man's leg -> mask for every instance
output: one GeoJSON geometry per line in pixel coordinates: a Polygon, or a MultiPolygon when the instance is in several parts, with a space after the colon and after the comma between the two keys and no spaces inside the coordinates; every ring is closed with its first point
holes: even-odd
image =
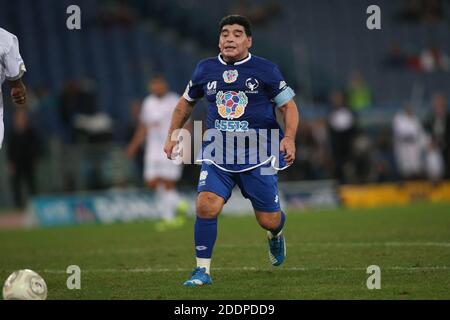
{"type": "Polygon", "coordinates": [[[286,248],[285,239],[283,233],[283,229],[285,222],[286,216],[283,211],[277,212],[264,212],[255,210],[255,214],[259,224],[267,231],[269,246],[269,258],[273,266],[278,266],[282,264],[285,258],[286,254],[286,248]]]}
{"type": "Polygon", "coordinates": [[[197,215],[195,223],[194,234],[196,258],[197,266],[193,273],[191,278],[184,283],[185,286],[198,286],[212,283],[210,275],[210,267],[213,250],[217,236],[217,218],[222,209],[224,202],[223,198],[211,192],[201,192],[198,196],[196,205],[197,215]]]}
{"type": "Polygon", "coordinates": [[[277,236],[283,229],[286,217],[285,213],[283,211],[275,212],[267,212],[259,211],[255,210],[255,215],[257,220],[261,227],[268,231],[270,231],[273,236],[277,236]]]}
{"type": "Polygon", "coordinates": [[[184,283],[185,286],[197,286],[211,283],[210,270],[211,260],[214,246],[217,236],[217,219],[225,203],[229,199],[232,190],[235,184],[231,174],[220,170],[213,165],[203,164],[198,186],[198,196],[196,204],[197,217],[196,218],[194,233],[195,247],[197,266],[191,278],[184,283]]]}
{"type": "Polygon", "coordinates": [[[269,247],[269,258],[273,266],[278,266],[282,264],[286,255],[286,247],[283,232],[286,217],[280,206],[280,201],[278,193],[278,178],[277,174],[268,175],[262,174],[261,167],[253,170],[246,172],[240,174],[238,183],[244,197],[249,199],[252,203],[257,221],[267,232],[269,247]]]}
{"type": "Polygon", "coordinates": [[[197,260],[197,267],[205,267],[208,274],[210,273],[210,262],[212,255],[213,249],[217,236],[217,218],[223,207],[224,203],[224,199],[216,194],[209,192],[201,192],[197,199],[197,216],[196,218],[194,235],[196,256],[197,260]]]}

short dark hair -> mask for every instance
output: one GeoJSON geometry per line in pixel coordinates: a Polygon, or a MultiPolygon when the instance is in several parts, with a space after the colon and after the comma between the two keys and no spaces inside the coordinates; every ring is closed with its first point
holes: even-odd
{"type": "Polygon", "coordinates": [[[219,31],[220,33],[225,25],[230,25],[237,24],[243,27],[244,27],[245,32],[248,37],[252,36],[251,26],[251,22],[250,21],[247,17],[239,15],[228,15],[221,20],[219,26],[219,31]]]}

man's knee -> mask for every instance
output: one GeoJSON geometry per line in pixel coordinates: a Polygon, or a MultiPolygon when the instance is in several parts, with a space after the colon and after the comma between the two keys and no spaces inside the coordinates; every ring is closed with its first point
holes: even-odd
{"type": "Polygon", "coordinates": [[[273,230],[279,227],[281,222],[281,213],[269,213],[257,212],[256,215],[258,222],[262,228],[263,228],[267,230],[273,230]]]}
{"type": "Polygon", "coordinates": [[[224,199],[216,194],[209,192],[201,192],[198,196],[196,205],[197,215],[202,218],[208,219],[209,218],[214,218],[218,216],[224,204],[224,199]]]}

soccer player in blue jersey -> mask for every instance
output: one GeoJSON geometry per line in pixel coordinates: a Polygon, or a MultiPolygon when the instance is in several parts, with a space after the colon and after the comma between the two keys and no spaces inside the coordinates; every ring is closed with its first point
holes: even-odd
{"type": "MultiPolygon", "coordinates": [[[[220,21],[219,55],[199,62],[185,91],[174,111],[164,150],[170,159],[177,142],[171,138],[174,131],[181,128],[189,117],[196,102],[204,96],[208,103],[206,125],[207,129],[223,136],[224,142],[230,139],[229,134],[246,135],[253,130],[257,135],[247,135],[251,139],[266,131],[278,130],[279,134],[276,139],[277,150],[269,149],[270,154],[266,158],[254,150],[255,143],[246,143],[242,149],[235,147],[231,160],[244,154],[244,161],[235,161],[223,160],[230,150],[223,151],[223,159],[218,149],[226,143],[216,143],[214,152],[206,152],[215,139],[203,142],[202,153],[198,161],[203,162],[198,187],[198,196],[196,206],[197,215],[195,225],[194,236],[197,265],[190,279],[185,282],[184,286],[199,286],[212,283],[210,268],[212,254],[217,235],[217,218],[223,207],[231,195],[234,186],[238,185],[244,197],[251,201],[258,223],[267,231],[270,262],[275,266],[282,264],[286,255],[285,239],[283,235],[285,215],[280,207],[276,172],[290,166],[295,160],[295,140],[299,119],[297,107],[293,99],[295,93],[286,83],[276,65],[269,61],[251,54],[252,38],[250,21],[245,17],[231,14],[220,21]],[[276,120],[276,108],[283,114],[285,127],[283,132],[276,120]],[[265,174],[262,169],[270,169],[275,173],[265,174]]],[[[270,134],[265,134],[267,145],[274,145],[270,134]]]]}

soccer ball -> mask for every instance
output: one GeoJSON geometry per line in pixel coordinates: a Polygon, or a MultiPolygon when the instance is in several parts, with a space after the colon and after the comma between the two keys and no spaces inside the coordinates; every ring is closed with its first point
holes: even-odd
{"type": "Polygon", "coordinates": [[[45,300],[47,297],[47,286],[44,280],[40,275],[33,271],[28,269],[23,270],[15,271],[7,278],[3,287],[3,298],[6,300],[45,300]]]}

